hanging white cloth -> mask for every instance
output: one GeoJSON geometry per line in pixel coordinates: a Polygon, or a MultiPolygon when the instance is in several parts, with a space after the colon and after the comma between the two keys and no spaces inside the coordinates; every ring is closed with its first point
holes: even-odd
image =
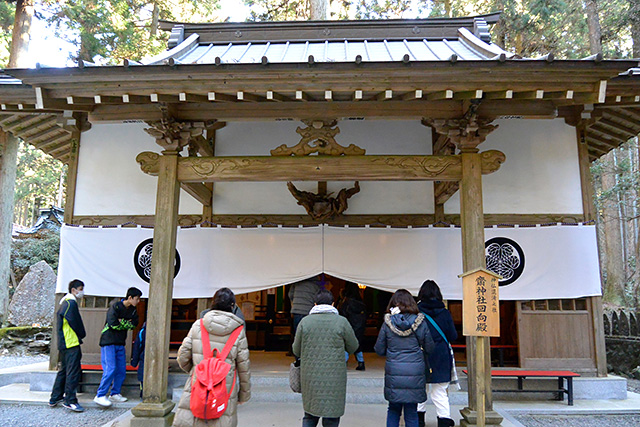
{"type": "MultiPolygon", "coordinates": [[[[439,284],[445,299],[462,299],[461,281],[457,276],[462,272],[461,237],[460,228],[365,228],[317,226],[300,228],[271,227],[267,228],[187,228],[178,230],[177,249],[180,261],[174,284],[173,298],[210,298],[219,287],[229,287],[239,294],[291,283],[323,272],[342,279],[389,291],[405,288],[416,295],[424,280],[433,279],[439,284]]],[[[546,227],[485,229],[485,240],[497,239],[486,259],[499,267],[505,276],[511,275],[515,280],[500,287],[500,300],[556,299],[600,295],[600,281],[595,226],[550,226],[546,227]]],[[[86,294],[100,296],[122,296],[130,286],[139,287],[148,297],[148,279],[150,271],[150,240],[154,230],[141,228],[87,228],[64,226],[61,231],[61,249],[58,276],[57,292],[64,293],[70,280],[78,278],[84,281],[86,294]]]]}

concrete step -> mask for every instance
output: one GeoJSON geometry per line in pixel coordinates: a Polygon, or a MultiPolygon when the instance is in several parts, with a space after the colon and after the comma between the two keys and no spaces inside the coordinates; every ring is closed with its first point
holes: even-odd
{"type": "MultiPolygon", "coordinates": [[[[301,394],[292,392],[289,386],[288,376],[280,375],[263,376],[252,376],[251,402],[278,402],[289,403],[302,401],[301,394]]],[[[346,402],[353,404],[386,404],[383,391],[384,385],[384,378],[380,377],[352,377],[348,377],[347,387],[346,402]]],[[[455,391],[451,388],[450,393],[450,398],[451,404],[462,405],[467,405],[467,393],[463,391],[455,391]]],[[[172,393],[172,400],[178,402],[183,391],[183,387],[175,387],[172,393]]]]}

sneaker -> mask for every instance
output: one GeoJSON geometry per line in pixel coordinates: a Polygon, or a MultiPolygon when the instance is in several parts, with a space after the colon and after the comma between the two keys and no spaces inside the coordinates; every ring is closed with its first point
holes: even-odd
{"type": "Polygon", "coordinates": [[[64,401],[64,399],[60,398],[62,399],[60,399],[56,401],[52,401],[50,400],[48,404],[49,404],[49,407],[56,407],[56,406],[64,401]]]}
{"type": "Polygon", "coordinates": [[[120,394],[114,394],[116,395],[111,395],[109,398],[109,400],[113,402],[117,402],[121,403],[122,402],[126,402],[128,399],[120,394]]]}
{"type": "Polygon", "coordinates": [[[69,404],[67,403],[63,403],[63,407],[64,407],[71,410],[75,412],[84,412],[85,409],[78,403],[73,403],[69,404]]]}
{"type": "Polygon", "coordinates": [[[94,402],[100,406],[105,407],[109,407],[113,404],[112,403],[106,396],[96,396],[93,400],[94,402]]]}

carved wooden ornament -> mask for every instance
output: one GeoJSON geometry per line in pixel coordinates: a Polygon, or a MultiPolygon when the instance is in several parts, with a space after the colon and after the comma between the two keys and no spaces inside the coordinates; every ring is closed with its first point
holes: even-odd
{"type": "Polygon", "coordinates": [[[359,183],[357,180],[353,187],[349,189],[343,188],[336,197],[331,197],[331,193],[324,195],[317,194],[310,192],[298,190],[292,182],[287,182],[287,187],[291,193],[298,202],[298,204],[304,207],[311,218],[317,221],[321,221],[330,219],[340,215],[348,208],[348,199],[360,191],[359,183]]]}
{"type": "Polygon", "coordinates": [[[347,148],[337,143],[334,137],[341,131],[336,125],[337,121],[334,120],[329,122],[315,121],[303,121],[308,126],[305,128],[298,127],[296,131],[302,137],[299,143],[293,147],[289,147],[284,144],[270,151],[271,155],[276,156],[306,156],[315,153],[323,155],[337,156],[346,155],[364,155],[366,150],[351,143],[347,148]]]}

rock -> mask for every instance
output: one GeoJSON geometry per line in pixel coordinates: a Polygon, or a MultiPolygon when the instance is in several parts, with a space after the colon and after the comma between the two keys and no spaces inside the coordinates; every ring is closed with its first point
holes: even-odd
{"type": "Polygon", "coordinates": [[[31,266],[28,272],[21,281],[11,300],[9,311],[8,322],[17,326],[30,326],[34,324],[39,324],[43,326],[51,326],[53,321],[55,300],[56,275],[50,266],[45,261],[41,261],[36,264],[31,266]]]}
{"type": "Polygon", "coordinates": [[[631,371],[631,375],[634,379],[639,380],[640,380],[640,366],[637,366],[636,368],[631,371]]]}

